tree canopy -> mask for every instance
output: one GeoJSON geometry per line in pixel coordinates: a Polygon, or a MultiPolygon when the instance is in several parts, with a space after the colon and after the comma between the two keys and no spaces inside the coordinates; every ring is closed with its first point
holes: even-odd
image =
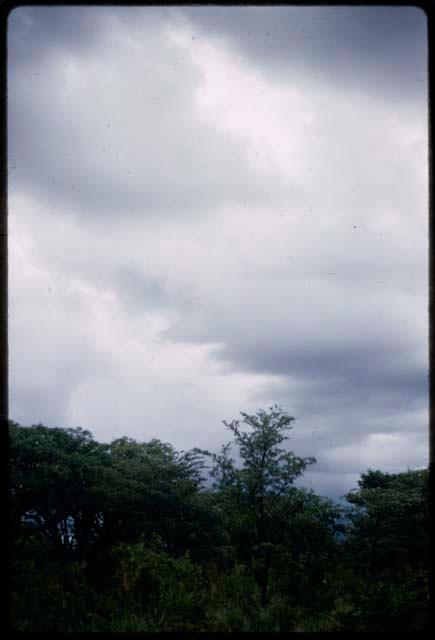
{"type": "Polygon", "coordinates": [[[347,507],[294,484],[315,461],[313,457],[298,457],[287,445],[295,420],[280,407],[273,406],[225,423],[233,438],[217,454],[195,448],[184,452],[155,438],[143,443],[124,436],[109,443],[99,443],[83,428],[49,428],[40,424],[28,427],[9,422],[10,567],[11,577],[10,617],[13,629],[23,631],[269,631],[423,630],[428,625],[428,551],[429,547],[428,478],[427,469],[391,474],[371,469],[362,474],[357,487],[347,493],[347,507]]]}

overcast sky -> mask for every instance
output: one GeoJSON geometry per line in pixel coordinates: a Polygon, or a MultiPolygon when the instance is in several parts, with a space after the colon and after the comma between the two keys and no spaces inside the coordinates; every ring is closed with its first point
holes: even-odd
{"type": "Polygon", "coordinates": [[[277,403],[297,419],[288,445],[299,455],[316,455],[318,462],[302,481],[323,495],[338,496],[355,486],[360,473],[371,467],[394,473],[428,463],[428,171],[426,18],[417,8],[382,7],[253,7],[21,7],[10,14],[8,37],[9,272],[10,417],[21,423],[87,427],[100,442],[126,435],[143,441],[156,437],[181,449],[197,446],[215,450],[231,436],[221,421],[277,403]]]}

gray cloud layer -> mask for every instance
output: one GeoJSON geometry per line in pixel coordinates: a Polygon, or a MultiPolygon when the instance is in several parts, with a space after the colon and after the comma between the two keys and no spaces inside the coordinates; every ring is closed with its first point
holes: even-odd
{"type": "Polygon", "coordinates": [[[393,470],[427,462],[427,178],[426,31],[424,15],[414,8],[222,7],[119,7],[22,8],[11,13],[8,38],[8,149],[9,153],[11,416],[25,423],[84,424],[102,440],[125,434],[140,438],[161,437],[182,448],[196,445],[212,448],[227,438],[220,421],[277,401],[298,418],[291,443],[298,452],[319,458],[308,479],[318,491],[337,495],[350,488],[368,465],[393,470]]]}
{"type": "Polygon", "coordinates": [[[233,7],[185,7],[179,12],[195,25],[204,37],[222,39],[230,46],[242,54],[247,61],[266,73],[274,73],[281,79],[284,73],[291,80],[301,74],[309,74],[321,82],[331,83],[347,90],[389,99],[424,100],[426,70],[423,64],[427,54],[427,34],[425,13],[413,7],[283,7],[258,7],[233,7]]]}
{"type": "Polygon", "coordinates": [[[14,169],[11,173],[11,189],[17,184],[67,211],[87,210],[106,219],[110,216],[140,215],[147,218],[164,217],[167,211],[177,211],[184,219],[191,214],[203,215],[210,205],[219,205],[225,198],[243,198],[247,190],[255,200],[266,198],[267,184],[258,184],[246,161],[243,140],[221,135],[199,120],[195,103],[195,92],[201,83],[201,74],[181,48],[169,42],[163,47],[165,23],[157,19],[154,11],[139,14],[140,32],[135,35],[134,17],[128,13],[124,24],[119,10],[45,8],[12,12],[10,24],[10,57],[8,89],[9,131],[9,155],[14,169]]]}

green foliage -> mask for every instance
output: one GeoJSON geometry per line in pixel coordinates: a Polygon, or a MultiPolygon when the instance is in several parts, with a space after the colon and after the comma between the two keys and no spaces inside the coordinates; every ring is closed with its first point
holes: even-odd
{"type": "Polygon", "coordinates": [[[80,428],[73,429],[48,428],[41,425],[24,428],[11,423],[9,431],[11,530],[11,552],[21,545],[31,531],[36,530],[48,549],[59,558],[67,556],[72,559],[83,560],[101,531],[104,500],[105,473],[109,466],[107,447],[96,442],[89,432],[80,428]]]}
{"type": "Polygon", "coordinates": [[[142,543],[134,544],[120,544],[113,548],[112,554],[116,561],[115,575],[117,581],[116,590],[123,602],[128,601],[137,605],[146,612],[149,622],[161,630],[175,630],[181,628],[180,621],[184,624],[192,624],[197,619],[203,617],[204,601],[202,567],[192,562],[188,552],[176,559],[166,552],[160,538],[156,535],[148,545],[142,543]]]}
{"type": "Polygon", "coordinates": [[[269,582],[269,574],[276,543],[282,541],[276,539],[278,518],[285,529],[295,505],[295,492],[292,486],[295,479],[301,475],[308,465],[315,462],[314,458],[301,458],[280,446],[287,438],[284,433],[291,429],[294,419],[277,406],[273,406],[268,411],[260,410],[253,416],[242,412],[243,423],[251,430],[243,431],[238,420],[224,423],[234,435],[234,442],[223,446],[219,455],[210,454],[214,463],[210,474],[215,478],[215,489],[226,497],[226,505],[228,516],[231,521],[232,537],[240,559],[248,563],[261,589],[261,603],[265,607],[269,582]],[[233,443],[238,449],[239,467],[230,456],[230,450],[233,443]]]}
{"type": "Polygon", "coordinates": [[[51,428],[40,425],[25,427],[9,423],[10,515],[10,621],[14,631],[93,631],[97,632],[212,631],[419,631],[428,627],[428,570],[429,530],[427,469],[395,474],[369,470],[361,476],[356,489],[348,493],[346,510],[328,499],[293,484],[315,458],[301,458],[281,446],[294,420],[277,406],[253,415],[242,413],[243,430],[239,421],[225,423],[235,438],[216,455],[196,449],[180,452],[156,439],[144,443],[122,437],[107,445],[96,442],[87,430],[51,428]],[[214,486],[205,489],[202,476],[205,458],[211,458],[214,486]],[[231,446],[236,446],[235,460],[231,456],[231,446]]]}
{"type": "Polygon", "coordinates": [[[51,558],[41,546],[36,538],[29,538],[26,547],[14,563],[11,579],[11,601],[10,620],[12,628],[18,631],[76,631],[86,627],[90,617],[95,616],[92,612],[96,604],[95,594],[89,587],[82,566],[76,561],[67,563],[51,558]]]}
{"type": "Polygon", "coordinates": [[[368,470],[360,479],[358,489],[345,496],[352,506],[348,511],[348,517],[351,523],[348,540],[351,551],[359,557],[361,563],[365,563],[372,577],[386,573],[401,574],[411,568],[415,569],[427,567],[429,562],[429,520],[428,475],[427,470],[408,471],[400,474],[386,474],[380,471],[368,470]]]}
{"type": "Polygon", "coordinates": [[[243,421],[252,431],[243,431],[240,427],[240,421],[223,422],[233,434],[242,466],[237,467],[233,459],[229,457],[231,442],[223,446],[220,455],[211,454],[214,464],[211,474],[216,480],[215,486],[222,491],[228,491],[242,499],[245,498],[256,516],[259,516],[266,496],[272,498],[269,502],[267,511],[271,512],[275,504],[272,499],[285,494],[296,478],[301,475],[308,465],[315,462],[314,458],[301,458],[278,446],[288,438],[283,434],[291,428],[295,418],[288,416],[279,406],[270,407],[269,413],[260,409],[254,416],[241,412],[243,421]]]}

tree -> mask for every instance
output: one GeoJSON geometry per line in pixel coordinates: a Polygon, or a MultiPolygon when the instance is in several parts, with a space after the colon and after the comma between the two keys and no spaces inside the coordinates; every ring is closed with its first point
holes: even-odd
{"type": "Polygon", "coordinates": [[[234,437],[217,455],[194,450],[177,452],[172,446],[156,439],[141,443],[126,437],[104,444],[96,442],[88,430],[9,425],[11,548],[11,623],[17,631],[154,631],[161,630],[264,631],[423,630],[428,620],[429,501],[428,469],[392,474],[370,470],[362,475],[357,488],[348,494],[348,510],[313,492],[294,486],[294,482],[315,459],[299,457],[282,444],[295,419],[276,406],[225,424],[234,437]],[[204,453],[212,458],[213,487],[202,487],[204,453]]]}
{"type": "Polygon", "coordinates": [[[290,430],[295,419],[287,414],[281,407],[275,405],[267,411],[261,409],[252,415],[241,412],[242,419],[224,423],[234,436],[234,440],[222,447],[220,454],[203,453],[212,457],[213,463],[211,474],[215,481],[214,487],[227,499],[237,536],[237,522],[241,524],[240,531],[244,539],[248,562],[255,574],[261,591],[261,604],[266,604],[269,575],[275,544],[275,533],[273,523],[277,516],[290,518],[295,509],[295,496],[297,491],[293,486],[295,479],[301,475],[309,465],[315,463],[315,457],[302,458],[279,446],[288,438],[284,433],[290,430]],[[240,461],[239,465],[229,456],[232,444],[237,447],[240,461]],[[241,422],[249,427],[251,431],[241,430],[241,422]],[[231,510],[231,504],[237,508],[231,510]]]}
{"type": "Polygon", "coordinates": [[[348,514],[350,525],[346,545],[347,563],[357,580],[353,580],[351,617],[347,624],[358,630],[384,630],[401,631],[422,630],[428,622],[429,604],[429,552],[430,548],[429,523],[428,469],[410,470],[395,475],[369,469],[358,482],[358,488],[347,494],[346,498],[351,505],[348,514]]]}
{"type": "Polygon", "coordinates": [[[11,422],[9,426],[9,449],[11,533],[13,537],[11,547],[12,553],[30,535],[37,533],[50,552],[57,556],[84,561],[91,547],[100,534],[102,527],[102,503],[101,486],[109,462],[107,447],[95,441],[90,432],[80,428],[72,429],[48,428],[40,424],[30,427],[23,427],[11,422]]]}
{"type": "MultiPolygon", "coordinates": [[[[112,568],[111,549],[118,544],[137,545],[148,541],[160,534],[166,553],[183,558],[190,545],[200,549],[206,545],[211,536],[201,535],[201,526],[212,523],[214,517],[208,517],[208,505],[199,499],[203,458],[194,451],[178,452],[170,445],[155,439],[147,443],[140,443],[128,438],[115,439],[110,445],[98,443],[89,432],[80,428],[72,429],[50,428],[41,425],[23,427],[11,422],[9,426],[9,452],[10,550],[13,590],[16,596],[15,617],[24,619],[30,605],[34,612],[50,593],[41,587],[48,575],[52,575],[52,584],[57,584],[55,591],[63,592],[77,569],[86,586],[102,591],[110,585],[112,568]],[[34,561],[35,556],[42,560],[47,574],[41,577],[40,588],[28,588],[30,571],[37,571],[34,561]]],[[[42,615],[39,623],[45,624],[42,615]]]]}
{"type": "Polygon", "coordinates": [[[202,481],[201,471],[203,464],[203,458],[195,451],[176,451],[170,444],[154,439],[148,442],[139,442],[125,437],[113,441],[110,446],[112,468],[122,476],[124,484],[118,484],[119,496],[110,515],[112,533],[112,541],[126,540],[126,530],[130,542],[150,538],[154,533],[158,533],[164,541],[169,552],[181,554],[186,551],[187,538],[191,534],[199,507],[197,498],[202,481]]]}
{"type": "Polygon", "coordinates": [[[381,572],[400,572],[409,568],[423,568],[428,565],[429,535],[428,469],[412,470],[396,474],[390,474],[377,470],[369,469],[358,482],[359,488],[346,494],[346,499],[352,505],[348,512],[348,516],[352,524],[350,532],[350,542],[354,551],[367,563],[372,579],[381,572]]]}

